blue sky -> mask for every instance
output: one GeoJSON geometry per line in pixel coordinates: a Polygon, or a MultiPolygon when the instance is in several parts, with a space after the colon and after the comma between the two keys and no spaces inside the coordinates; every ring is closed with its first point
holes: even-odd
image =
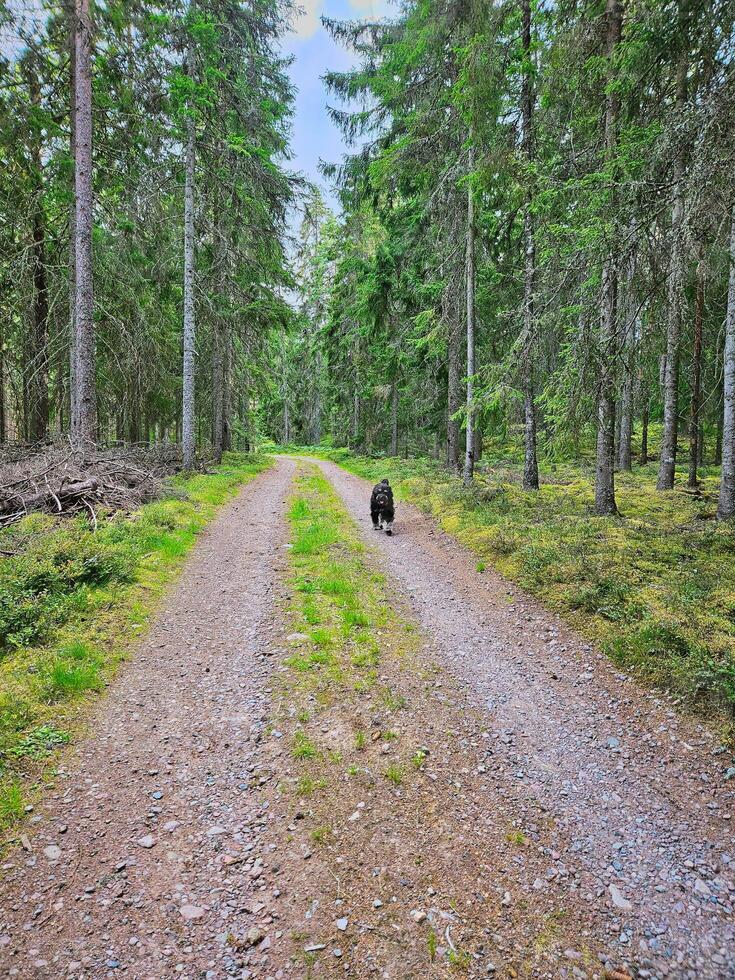
{"type": "Polygon", "coordinates": [[[340,70],[349,68],[352,63],[352,55],[334,42],[322,26],[319,19],[323,15],[339,19],[373,19],[388,16],[391,12],[387,0],[299,0],[304,12],[294,23],[294,32],[285,42],[284,51],[295,59],[290,71],[292,80],[297,90],[292,145],[294,156],[292,166],[311,180],[321,185],[330,204],[336,208],[336,201],[319,172],[318,165],[320,159],[331,162],[339,161],[346,149],[340,133],[328,116],[326,107],[328,99],[321,77],[326,70],[340,70]]]}

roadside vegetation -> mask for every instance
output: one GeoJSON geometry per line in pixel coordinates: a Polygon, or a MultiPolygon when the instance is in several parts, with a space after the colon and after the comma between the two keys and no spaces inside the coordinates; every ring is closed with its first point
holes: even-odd
{"type": "Polygon", "coordinates": [[[52,777],[53,752],[66,743],[82,720],[89,701],[106,686],[131,643],[142,633],[154,608],[202,529],[234,491],[268,465],[268,456],[232,453],[213,473],[173,478],[167,483],[167,496],[131,512],[98,513],[96,530],[85,514],[63,519],[35,513],[0,533],[0,830],[22,815],[41,779],[52,777]]]}
{"type": "Polygon", "coordinates": [[[389,476],[398,498],[418,506],[478,555],[478,574],[490,565],[533,595],[603,649],[621,668],[673,693],[691,708],[723,716],[731,724],[735,714],[735,531],[715,518],[719,480],[717,469],[705,470],[697,494],[678,489],[664,494],[657,492],[655,463],[618,476],[620,517],[593,517],[594,475],[591,466],[563,462],[542,464],[540,492],[526,492],[521,488],[522,462],[506,449],[504,456],[491,446],[481,463],[474,486],[468,489],[436,461],[426,459],[374,458],[355,455],[346,450],[321,446],[288,450],[328,458],[371,482],[389,476]]]}

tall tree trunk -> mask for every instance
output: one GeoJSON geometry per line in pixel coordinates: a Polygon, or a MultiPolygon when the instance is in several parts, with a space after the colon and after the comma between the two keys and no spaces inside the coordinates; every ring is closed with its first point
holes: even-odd
{"type": "Polygon", "coordinates": [[[398,454],[398,418],[399,392],[397,382],[395,378],[392,384],[391,401],[391,450],[390,455],[395,458],[398,454]]]}
{"type": "Polygon", "coordinates": [[[93,310],[92,232],[93,226],[92,149],[92,85],[90,0],[75,0],[74,36],[75,40],[75,130],[74,153],[75,193],[75,337],[77,352],[75,386],[76,392],[77,422],[73,438],[78,445],[94,444],[97,433],[97,405],[95,375],[95,340],[93,310]]]}
{"type": "Polygon", "coordinates": [[[639,459],[639,464],[643,466],[647,465],[649,460],[648,453],[648,434],[649,424],[650,402],[647,396],[643,400],[642,410],[641,429],[641,449],[639,459]]]}
{"type": "MultiPolygon", "coordinates": [[[[536,339],[535,320],[535,239],[532,210],[533,196],[530,173],[526,175],[527,189],[523,218],[524,266],[523,331],[522,367],[524,402],[524,463],[523,486],[524,490],[538,490],[539,484],[537,453],[537,432],[533,359],[536,339]]],[[[533,161],[533,102],[531,52],[531,0],[522,0],[522,39],[524,62],[521,97],[522,123],[522,154],[524,163],[529,169],[533,161]]]]}
{"type": "MultiPolygon", "coordinates": [[[[76,293],[76,217],[75,178],[72,172],[70,191],[71,191],[71,205],[69,211],[69,324],[68,330],[69,346],[69,431],[73,438],[78,428],[77,383],[77,362],[78,356],[75,319],[76,293]]],[[[76,155],[76,34],[75,25],[76,21],[75,0],[68,0],[67,7],[69,59],[70,65],[70,159],[75,161],[76,155]]]]}
{"type": "Polygon", "coordinates": [[[4,444],[6,440],[6,402],[5,379],[5,345],[2,320],[0,317],[0,444],[4,444]]]}
{"type": "Polygon", "coordinates": [[[717,517],[722,520],[735,520],[735,203],[732,209],[730,244],[730,263],[725,332],[724,366],[723,379],[722,454],[721,481],[717,517]]]}
{"type": "Polygon", "coordinates": [[[704,256],[701,254],[697,269],[694,324],[694,345],[692,359],[691,398],[690,410],[688,486],[693,489],[698,486],[698,468],[700,460],[701,438],[700,416],[701,400],[701,374],[703,343],[703,330],[705,274],[704,256]]]}
{"type": "Polygon", "coordinates": [[[635,359],[638,342],[638,324],[633,293],[634,263],[632,260],[626,282],[626,306],[625,327],[626,331],[623,344],[622,361],[623,380],[621,393],[618,441],[618,469],[623,472],[629,472],[632,468],[633,402],[634,393],[635,359]]]}
{"type": "MultiPolygon", "coordinates": [[[[33,178],[35,182],[32,221],[32,261],[34,294],[31,336],[25,367],[28,377],[28,415],[27,424],[28,436],[32,442],[42,441],[47,437],[49,417],[49,399],[48,382],[49,370],[48,347],[48,323],[49,309],[46,252],[46,226],[43,199],[43,180],[41,150],[42,136],[40,126],[36,125],[32,136],[33,144],[32,154],[33,178]]],[[[40,107],[41,95],[39,78],[32,68],[29,89],[31,104],[36,108],[40,107]]]]}
{"type": "Polygon", "coordinates": [[[31,350],[32,356],[27,366],[30,370],[29,387],[29,435],[32,442],[43,441],[48,435],[49,407],[48,376],[49,372],[48,351],[48,322],[49,308],[46,261],[45,224],[41,211],[42,203],[38,200],[33,219],[33,267],[34,289],[32,341],[31,350]]]}
{"type": "MultiPolygon", "coordinates": [[[[614,241],[609,247],[602,271],[599,390],[597,412],[598,418],[595,495],[595,510],[598,515],[613,515],[617,513],[614,477],[615,420],[615,386],[614,371],[617,342],[617,264],[616,247],[614,241]]],[[[608,83],[614,81],[612,59],[621,37],[623,9],[621,0],[606,0],[606,34],[605,51],[608,61],[608,83]]],[[[616,151],[619,108],[619,95],[609,84],[605,104],[605,157],[608,165],[613,163],[616,151]]]]}
{"type": "Polygon", "coordinates": [[[456,415],[462,404],[461,382],[462,372],[461,322],[456,303],[451,303],[449,311],[448,334],[448,373],[447,464],[450,470],[457,473],[460,467],[460,425],[456,415]]]}
{"type": "MultiPolygon", "coordinates": [[[[633,404],[633,377],[631,368],[629,364],[624,364],[625,373],[622,392],[620,411],[620,423],[618,453],[618,469],[623,472],[629,472],[632,468],[632,426],[633,404]]],[[[627,352],[627,359],[632,355],[627,352]]]]}
{"type": "Polygon", "coordinates": [[[212,349],[212,440],[213,456],[216,463],[221,463],[224,445],[224,348],[223,329],[219,313],[215,311],[213,330],[212,349]]]}
{"type": "Polygon", "coordinates": [[[223,417],[222,430],[222,441],[223,451],[227,452],[232,449],[232,390],[233,344],[231,325],[228,317],[224,326],[224,352],[222,413],[223,417]]]}
{"type": "MultiPolygon", "coordinates": [[[[668,280],[668,307],[666,353],[666,367],[664,381],[664,413],[661,452],[657,488],[661,490],[672,489],[674,485],[678,437],[678,396],[681,335],[685,304],[684,275],[685,258],[683,237],[685,148],[680,138],[674,165],[674,199],[672,213],[672,234],[671,265],[668,280]]],[[[681,58],[677,74],[676,117],[681,119],[686,101],[686,89],[688,58],[686,53],[681,58]]]]}
{"type": "Polygon", "coordinates": [[[184,208],[184,287],[183,320],[183,379],[182,422],[183,470],[194,469],[196,453],[195,414],[195,352],[196,332],[194,290],[195,270],[195,230],[194,226],[195,192],[195,121],[192,114],[187,119],[184,208]]]}
{"type": "Polygon", "coordinates": [[[467,407],[466,430],[466,445],[463,477],[465,485],[470,485],[474,475],[474,435],[475,417],[474,394],[475,354],[475,221],[474,198],[472,181],[474,168],[474,134],[470,130],[470,144],[468,154],[467,226],[466,235],[466,316],[467,340],[467,384],[466,401],[467,407]]]}

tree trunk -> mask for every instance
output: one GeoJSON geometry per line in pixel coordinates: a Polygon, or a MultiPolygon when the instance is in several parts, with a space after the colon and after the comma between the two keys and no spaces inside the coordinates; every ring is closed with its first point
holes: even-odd
{"type": "Polygon", "coordinates": [[[643,466],[647,465],[649,460],[648,455],[648,435],[649,421],[650,403],[648,397],[644,397],[642,411],[641,448],[639,459],[639,464],[643,466]]]}
{"type": "MultiPolygon", "coordinates": [[[[675,161],[674,186],[674,198],[672,214],[672,234],[671,265],[668,281],[668,309],[666,351],[666,367],[664,381],[664,413],[661,452],[657,488],[661,490],[672,489],[674,484],[678,437],[678,390],[681,335],[685,303],[684,280],[684,269],[685,261],[683,235],[684,212],[683,189],[685,162],[685,149],[680,139],[675,161]]],[[[676,118],[681,118],[686,100],[686,80],[688,60],[686,53],[681,59],[677,76],[676,118]]]]}
{"type": "MultiPolygon", "coordinates": [[[[535,348],[535,240],[532,210],[533,196],[530,173],[526,175],[527,189],[523,220],[524,264],[523,331],[522,367],[524,402],[524,463],[523,490],[538,490],[539,484],[537,453],[537,434],[533,356],[535,348]]],[[[530,169],[533,159],[533,98],[531,74],[531,0],[522,0],[522,36],[524,63],[521,97],[522,123],[522,155],[525,166],[530,169]]]]}
{"type": "Polygon", "coordinates": [[[620,422],[618,452],[618,469],[623,472],[629,472],[632,468],[632,424],[633,402],[633,378],[629,363],[624,365],[625,373],[621,399],[620,416],[620,422]]]}
{"type": "MultiPolygon", "coordinates": [[[[70,190],[72,202],[69,211],[69,389],[69,431],[73,438],[78,426],[77,385],[77,346],[75,320],[76,288],[76,218],[75,179],[72,173],[70,190]]],[[[70,159],[75,161],[76,155],[76,29],[75,0],[68,0],[67,8],[70,75],[70,159]]]]}
{"type": "Polygon", "coordinates": [[[183,379],[182,422],[183,470],[194,469],[196,452],[195,423],[195,349],[196,333],[194,291],[195,267],[195,231],[194,227],[195,189],[195,119],[190,114],[187,118],[187,130],[185,172],[184,217],[184,297],[183,320],[183,379]]]}
{"type": "MultiPolygon", "coordinates": [[[[615,408],[614,368],[617,343],[617,270],[614,241],[610,246],[602,270],[602,290],[599,368],[598,423],[596,461],[595,510],[598,515],[613,515],[617,513],[614,478],[615,408]]],[[[605,102],[605,157],[608,164],[613,162],[616,150],[619,107],[619,96],[609,84],[605,102]]],[[[623,9],[620,0],[606,0],[606,35],[605,52],[609,63],[621,38],[623,9]]],[[[613,81],[613,68],[608,64],[608,83],[613,81]]]]}
{"type": "Polygon", "coordinates": [[[723,385],[722,461],[721,480],[717,517],[722,520],[735,520],[735,203],[732,209],[730,247],[730,263],[725,334],[723,385]]]}
{"type": "MultiPolygon", "coordinates": [[[[43,441],[47,436],[49,417],[49,400],[48,381],[49,371],[48,348],[48,323],[49,309],[46,252],[46,226],[43,201],[42,142],[42,133],[39,125],[34,125],[32,136],[32,158],[34,189],[32,220],[32,238],[33,302],[32,323],[24,368],[27,378],[27,411],[26,428],[31,442],[43,441]]],[[[30,101],[34,108],[39,108],[41,100],[40,82],[32,67],[29,82],[30,101]]]]}
{"type": "Polygon", "coordinates": [[[461,323],[456,306],[453,302],[449,311],[448,358],[448,380],[447,463],[449,469],[457,473],[460,467],[460,425],[455,416],[462,404],[461,388],[462,366],[461,335],[461,323]]]}
{"type": "Polygon", "coordinates": [[[623,472],[629,472],[632,468],[633,402],[634,396],[635,357],[638,340],[637,324],[634,313],[634,302],[632,296],[633,266],[626,284],[626,335],[623,347],[623,356],[622,360],[623,380],[620,404],[620,413],[618,443],[618,469],[623,472]]]}
{"type": "Polygon", "coordinates": [[[77,445],[95,443],[97,431],[97,406],[95,376],[95,341],[93,311],[92,231],[93,227],[92,150],[92,88],[90,0],[75,0],[74,40],[75,44],[75,83],[74,88],[75,110],[74,168],[75,178],[75,302],[74,312],[76,353],[75,397],[77,418],[73,439],[77,445]]]}
{"type": "Polygon", "coordinates": [[[391,406],[391,448],[390,455],[395,458],[398,454],[398,417],[399,395],[397,382],[394,380],[392,385],[391,406]]]}
{"type": "Polygon", "coordinates": [[[474,167],[474,136],[471,130],[468,163],[466,254],[466,317],[467,339],[467,382],[466,401],[467,407],[466,430],[466,446],[463,478],[465,485],[470,485],[474,475],[474,435],[475,417],[474,394],[475,354],[475,225],[474,198],[472,182],[474,167]]]}
{"type": "Polygon", "coordinates": [[[0,444],[4,444],[6,440],[6,403],[5,380],[5,346],[2,321],[0,319],[0,444]]]}
{"type": "Polygon", "coordinates": [[[220,463],[222,459],[224,436],[224,355],[223,329],[219,312],[215,310],[214,319],[212,345],[212,440],[213,456],[216,463],[220,463]]]}
{"type": "Polygon", "coordinates": [[[703,340],[704,297],[705,275],[704,259],[701,255],[697,268],[694,326],[694,346],[692,360],[692,365],[689,445],[689,461],[688,486],[693,489],[698,486],[698,469],[700,458],[701,439],[700,418],[701,396],[701,375],[703,340]]]}
{"type": "Polygon", "coordinates": [[[41,210],[42,205],[39,198],[33,218],[33,272],[34,286],[33,325],[31,339],[31,357],[26,367],[30,369],[29,386],[29,436],[32,443],[44,440],[48,433],[49,411],[48,376],[49,371],[48,352],[48,320],[49,310],[46,259],[45,224],[41,210]]]}

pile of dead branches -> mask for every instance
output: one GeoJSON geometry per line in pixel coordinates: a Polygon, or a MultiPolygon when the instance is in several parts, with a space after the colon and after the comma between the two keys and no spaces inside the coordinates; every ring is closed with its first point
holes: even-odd
{"type": "Polygon", "coordinates": [[[132,510],[165,494],[164,478],[180,469],[180,447],[168,444],[154,445],[146,444],[105,449],[85,450],[76,449],[67,443],[41,447],[1,447],[0,452],[0,527],[15,523],[28,513],[36,511],[67,515],[85,511],[96,526],[98,510],[132,510]]]}

